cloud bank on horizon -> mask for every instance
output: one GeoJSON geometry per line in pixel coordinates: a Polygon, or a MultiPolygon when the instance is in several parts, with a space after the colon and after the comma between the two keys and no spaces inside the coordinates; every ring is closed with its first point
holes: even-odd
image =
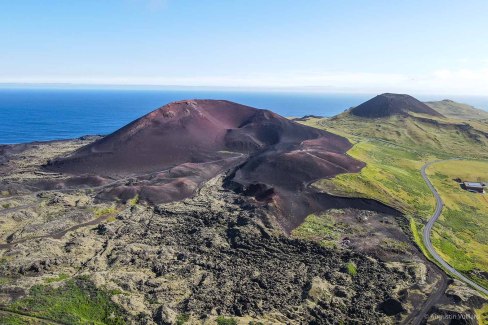
{"type": "Polygon", "coordinates": [[[467,4],[435,0],[426,2],[418,0],[401,3],[382,0],[357,2],[346,0],[339,3],[311,0],[306,2],[273,0],[223,1],[126,0],[88,1],[76,3],[54,0],[42,2],[27,0],[4,4],[0,16],[0,83],[61,83],[115,85],[162,85],[263,88],[290,88],[341,92],[378,92],[382,91],[488,95],[488,44],[485,39],[488,22],[484,16],[488,9],[488,1],[474,0],[467,4]]]}
{"type": "Polygon", "coordinates": [[[427,94],[454,94],[477,95],[488,95],[488,69],[473,70],[463,69],[454,70],[444,69],[422,75],[338,72],[328,73],[312,73],[292,72],[269,75],[261,74],[248,74],[240,76],[235,75],[172,77],[152,77],[136,76],[120,77],[88,76],[56,77],[34,76],[19,78],[0,78],[0,83],[7,84],[13,83],[22,84],[63,84],[86,85],[156,86],[227,87],[248,88],[252,89],[263,88],[317,91],[373,93],[388,92],[427,94]]]}

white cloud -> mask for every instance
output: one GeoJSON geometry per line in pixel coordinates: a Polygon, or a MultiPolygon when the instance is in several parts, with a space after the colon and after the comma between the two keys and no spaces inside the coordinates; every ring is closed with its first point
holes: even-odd
{"type": "Polygon", "coordinates": [[[488,68],[481,68],[479,69],[445,69],[436,71],[430,75],[428,75],[420,82],[418,86],[424,87],[427,89],[435,89],[445,93],[473,94],[482,95],[488,95],[488,68]]]}
{"type": "Polygon", "coordinates": [[[450,78],[452,74],[450,70],[446,69],[441,69],[443,70],[438,70],[433,72],[433,76],[436,78],[441,79],[446,79],[450,78]]]}
{"type": "Polygon", "coordinates": [[[158,77],[150,76],[129,77],[77,76],[27,76],[19,78],[0,77],[0,83],[61,83],[115,85],[140,85],[163,86],[167,85],[180,86],[240,87],[251,88],[287,88],[308,89],[320,91],[369,92],[393,92],[425,94],[478,95],[488,95],[488,68],[480,69],[443,69],[421,74],[402,74],[351,72],[308,72],[298,71],[275,74],[266,74],[226,75],[158,77]]]}

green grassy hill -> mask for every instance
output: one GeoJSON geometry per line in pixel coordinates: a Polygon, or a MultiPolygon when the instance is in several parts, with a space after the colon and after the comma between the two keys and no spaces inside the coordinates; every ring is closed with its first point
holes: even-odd
{"type": "Polygon", "coordinates": [[[451,100],[445,99],[446,100],[438,101],[426,102],[425,104],[447,117],[459,119],[476,119],[474,120],[483,119],[488,119],[488,112],[474,107],[466,104],[455,102],[451,100]]]}
{"type": "Polygon", "coordinates": [[[434,245],[443,258],[458,270],[477,280],[486,287],[488,286],[488,278],[482,276],[482,272],[488,272],[488,195],[473,193],[463,190],[455,179],[476,181],[480,179],[488,181],[488,162],[480,161],[455,161],[434,163],[427,171],[430,179],[443,199],[445,206],[442,214],[435,226],[432,239],[434,245]]]}
{"type": "MultiPolygon", "coordinates": [[[[312,185],[325,192],[335,195],[353,197],[362,197],[376,199],[401,211],[410,219],[413,237],[422,249],[421,229],[434,210],[435,200],[421,177],[420,169],[426,162],[441,159],[460,157],[466,159],[486,160],[488,164],[488,124],[481,120],[464,120],[415,114],[397,115],[374,119],[358,117],[346,112],[335,117],[325,119],[311,118],[301,123],[329,131],[347,137],[355,146],[347,153],[367,164],[360,173],[339,175],[331,179],[322,179],[312,185]]],[[[472,206],[478,201],[466,200],[467,196],[463,193],[455,196],[455,202],[450,195],[445,199],[453,205],[448,205],[442,219],[436,227],[433,242],[435,247],[448,261],[480,283],[487,285],[487,279],[475,276],[488,271],[488,261],[477,257],[488,254],[487,237],[480,234],[488,233],[486,222],[475,222],[481,215],[480,209],[484,210],[484,204],[479,208],[472,206]]],[[[473,166],[468,161],[457,161],[454,170],[472,170],[473,166]]],[[[437,179],[440,174],[435,174],[434,184],[441,187],[444,180],[455,175],[443,171],[441,180],[437,179]]],[[[450,188],[442,188],[438,191],[443,195],[459,191],[459,185],[449,183],[450,188]]],[[[478,176],[488,178],[486,168],[474,170],[484,175],[478,176]]]]}
{"type": "Polygon", "coordinates": [[[413,149],[419,152],[429,152],[437,156],[453,156],[488,157],[486,150],[488,143],[488,124],[481,121],[470,121],[448,118],[442,118],[411,113],[407,116],[395,115],[383,118],[373,119],[361,118],[347,112],[329,119],[314,119],[308,120],[307,124],[328,130],[345,136],[349,138],[382,140],[413,149]]]}

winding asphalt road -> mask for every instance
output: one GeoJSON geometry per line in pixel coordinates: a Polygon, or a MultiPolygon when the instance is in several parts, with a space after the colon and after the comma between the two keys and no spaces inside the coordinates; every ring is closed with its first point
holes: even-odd
{"type": "Polygon", "coordinates": [[[437,262],[453,275],[470,286],[478,290],[488,296],[488,290],[485,288],[477,284],[463,275],[451,266],[437,253],[432,244],[430,236],[431,236],[433,226],[441,214],[444,206],[444,204],[440,196],[435,188],[429,179],[426,173],[426,169],[434,163],[443,162],[449,160],[440,160],[426,163],[421,169],[421,175],[433,194],[436,200],[436,208],[434,213],[424,228],[423,233],[423,240],[424,244],[429,252],[437,262]]]}

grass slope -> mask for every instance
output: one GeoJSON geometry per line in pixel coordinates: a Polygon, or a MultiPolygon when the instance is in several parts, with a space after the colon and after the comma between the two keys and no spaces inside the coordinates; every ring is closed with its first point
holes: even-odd
{"type": "Polygon", "coordinates": [[[314,241],[325,247],[337,247],[337,241],[347,228],[345,225],[335,221],[334,214],[339,215],[344,212],[341,210],[330,210],[320,214],[310,214],[301,225],[293,230],[292,235],[294,237],[314,241]]]}
{"type": "Polygon", "coordinates": [[[474,107],[470,105],[460,103],[450,100],[446,100],[438,101],[426,102],[425,104],[447,117],[458,119],[488,119],[488,112],[474,107]]]}
{"type": "Polygon", "coordinates": [[[334,118],[309,120],[307,124],[321,128],[346,136],[352,140],[362,141],[366,139],[374,139],[387,141],[414,151],[418,153],[429,154],[436,157],[466,156],[480,158],[488,158],[488,153],[486,149],[488,145],[488,124],[478,121],[465,121],[414,114],[407,117],[395,115],[387,118],[375,119],[367,119],[356,117],[346,112],[334,118]]]}
{"type": "Polygon", "coordinates": [[[403,212],[408,216],[413,216],[425,219],[433,212],[434,199],[425,183],[418,172],[424,161],[428,161],[429,157],[385,142],[374,140],[358,142],[347,154],[368,164],[359,174],[342,174],[330,179],[325,179],[317,181],[314,186],[328,193],[340,196],[369,198],[378,200],[403,212]]]}
{"type": "Polygon", "coordinates": [[[450,161],[433,164],[427,171],[430,178],[445,203],[443,213],[434,227],[433,238],[433,243],[440,255],[449,263],[458,270],[467,274],[488,288],[488,279],[476,276],[478,270],[488,272],[488,195],[472,193],[461,189],[458,183],[453,179],[474,180],[488,180],[488,162],[476,161],[450,161]]]}
{"type": "MultiPolygon", "coordinates": [[[[312,185],[332,195],[352,197],[362,197],[376,199],[403,212],[410,220],[413,238],[426,255],[420,236],[422,226],[433,213],[435,201],[430,191],[420,175],[420,169],[427,161],[457,157],[480,159],[488,159],[488,138],[487,133],[488,125],[482,121],[462,121],[446,118],[437,118],[414,115],[407,117],[395,116],[379,119],[366,119],[354,117],[346,112],[336,117],[328,119],[309,119],[303,123],[345,136],[355,145],[347,154],[368,164],[359,174],[342,174],[330,179],[319,180],[312,185]]],[[[436,165],[432,166],[433,181],[436,186],[440,186],[441,196],[447,200],[445,214],[436,226],[433,240],[434,244],[446,260],[481,284],[486,285],[485,281],[475,275],[476,270],[488,272],[488,225],[488,203],[479,201],[482,197],[460,192],[459,186],[453,185],[451,179],[457,177],[477,179],[484,176],[488,182],[488,170],[483,167],[488,164],[484,162],[472,162],[451,161],[437,168],[448,168],[435,174],[436,165]]]]}
{"type": "MultiPolygon", "coordinates": [[[[72,280],[68,280],[60,286],[44,285],[37,285],[31,288],[29,295],[7,306],[10,311],[41,318],[71,324],[92,324],[96,325],[107,324],[126,324],[122,309],[112,302],[110,293],[98,289],[90,282],[82,278],[72,280]]],[[[10,315],[0,318],[0,324],[15,324],[15,317],[10,315]]]]}

